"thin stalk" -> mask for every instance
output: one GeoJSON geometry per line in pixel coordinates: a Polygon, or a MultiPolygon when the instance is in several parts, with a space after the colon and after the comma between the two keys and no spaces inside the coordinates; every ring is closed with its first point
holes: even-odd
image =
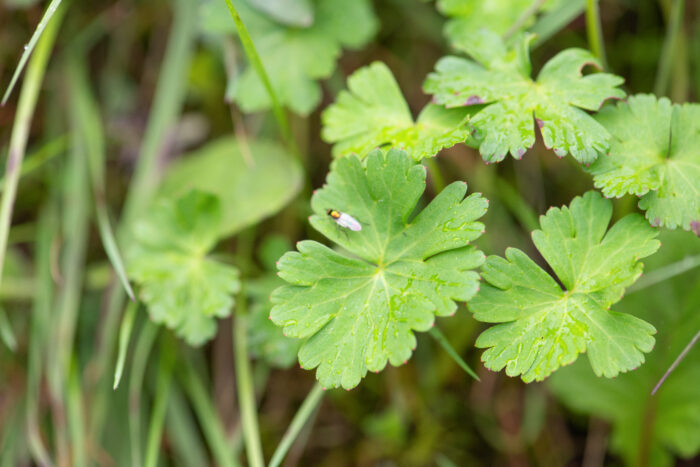
{"type": "Polygon", "coordinates": [[[539,46],[560,31],[583,12],[585,8],[586,0],[568,0],[562,3],[558,8],[547,13],[541,16],[532,28],[530,28],[530,32],[536,35],[532,44],[532,48],[539,46]]]}
{"type": "Polygon", "coordinates": [[[122,320],[119,332],[119,344],[117,361],[114,376],[113,389],[116,390],[119,385],[123,372],[129,342],[134,322],[139,306],[138,302],[130,302],[127,307],[122,320]]]}
{"type": "MultiPolygon", "coordinates": [[[[52,0],[39,23],[28,44],[24,46],[24,51],[3,97],[1,105],[5,105],[24,67],[29,59],[31,54],[38,42],[44,31],[47,27],[51,19],[57,12],[62,0],[52,0]]],[[[60,24],[60,14],[55,21],[60,24]]],[[[47,34],[52,33],[47,30],[47,34]]],[[[31,73],[28,71],[27,76],[31,73]]]]}
{"type": "Polygon", "coordinates": [[[684,273],[699,266],[700,266],[700,255],[696,255],[686,257],[679,261],[670,264],[650,272],[644,275],[634,284],[627,289],[626,293],[628,294],[636,292],[684,273]]]}
{"type": "Polygon", "coordinates": [[[257,418],[257,411],[251,367],[247,349],[246,322],[246,304],[245,283],[242,288],[236,303],[237,308],[233,323],[234,347],[237,390],[239,401],[239,406],[248,462],[251,467],[260,467],[264,466],[263,456],[257,418]]]}
{"type": "Polygon", "coordinates": [[[76,357],[74,358],[69,371],[67,389],[67,416],[71,440],[72,456],[72,465],[76,467],[87,466],[87,453],[85,435],[85,429],[83,419],[83,412],[82,407],[83,399],[80,382],[79,370],[76,357]]]}
{"type": "Polygon", "coordinates": [[[310,418],[315,412],[321,402],[324,392],[323,387],[316,383],[300,407],[272,456],[268,467],[278,467],[281,463],[302,429],[310,418]]]}
{"type": "Polygon", "coordinates": [[[90,85],[85,67],[85,57],[80,55],[71,57],[68,68],[71,101],[71,110],[74,126],[79,135],[86,156],[90,177],[99,233],[106,253],[126,292],[132,301],[135,300],[133,291],[129,283],[123,261],[111,226],[105,194],[105,146],[100,114],[97,104],[90,92],[90,85]]]}
{"type": "Polygon", "coordinates": [[[280,104],[274,89],[250,35],[246,27],[231,0],[225,0],[235,25],[243,47],[248,59],[258,75],[264,86],[270,98],[272,105],[274,114],[283,137],[288,146],[291,153],[299,157],[299,153],[293,140],[289,124],[284,110],[280,104]]]}
{"type": "Polygon", "coordinates": [[[514,34],[520,30],[531,17],[537,13],[547,0],[534,0],[530,6],[522,13],[505,33],[502,38],[506,40],[510,39],[514,34]]]}
{"type": "Polygon", "coordinates": [[[171,384],[165,423],[167,427],[169,444],[172,449],[172,456],[177,464],[186,467],[196,467],[212,465],[219,465],[210,461],[204,445],[199,427],[193,415],[189,405],[179,386],[175,383],[171,384]]]}
{"type": "Polygon", "coordinates": [[[448,354],[465,372],[476,380],[481,381],[477,374],[473,371],[461,357],[454,349],[449,342],[437,327],[434,327],[430,329],[429,333],[441,346],[448,354]]]}
{"type": "Polygon", "coordinates": [[[434,190],[436,194],[441,192],[445,187],[446,183],[438,165],[434,158],[427,158],[423,161],[431,178],[431,182],[434,190]]]}
{"type": "Polygon", "coordinates": [[[47,339],[47,325],[51,319],[51,310],[54,293],[50,267],[50,253],[52,240],[57,233],[58,223],[55,206],[53,202],[41,210],[39,217],[36,242],[35,267],[37,278],[37,288],[33,298],[31,317],[28,357],[26,422],[29,451],[36,464],[44,467],[52,465],[40,433],[39,412],[39,400],[42,370],[42,365],[47,339]]]}
{"type": "MultiPolygon", "coordinates": [[[[44,144],[37,150],[27,155],[22,163],[19,175],[20,178],[24,177],[32,173],[57,156],[64,153],[68,146],[68,138],[66,135],[62,135],[44,144]]],[[[5,178],[4,176],[0,178],[0,191],[4,190],[5,184],[5,178]]]]}
{"type": "Polygon", "coordinates": [[[700,329],[689,342],[674,361],[659,381],[652,390],[651,395],[654,395],[665,381],[675,369],[687,355],[692,348],[700,339],[700,329]]]}
{"type": "Polygon", "coordinates": [[[504,179],[495,175],[495,184],[499,198],[508,209],[515,217],[521,225],[529,231],[535,230],[539,228],[538,216],[530,205],[522,197],[518,191],[514,188],[504,179]]]}
{"type": "Polygon", "coordinates": [[[194,370],[192,363],[188,361],[179,379],[192,403],[193,408],[212,453],[217,464],[224,467],[237,467],[239,464],[236,459],[232,450],[228,445],[224,428],[214,406],[203,385],[198,374],[194,370]]]}
{"type": "Polygon", "coordinates": [[[677,45],[682,26],[685,4],[685,0],[673,0],[666,34],[663,45],[656,76],[654,88],[654,93],[661,96],[667,93],[674,57],[678,52],[677,45]]]}
{"type": "MultiPolygon", "coordinates": [[[[36,52],[31,58],[20,94],[17,111],[11,135],[5,174],[5,186],[0,203],[0,284],[2,280],[2,275],[7,244],[14,204],[16,198],[18,183],[32,119],[46,68],[65,9],[61,8],[56,11],[53,7],[51,15],[57,12],[55,20],[44,26],[45,32],[38,42],[36,52]]],[[[61,3],[54,0],[49,7],[55,3],[61,3]]]]}
{"type": "Polygon", "coordinates": [[[136,343],[131,370],[129,382],[129,432],[131,452],[131,463],[132,467],[138,467],[142,465],[141,444],[141,395],[145,371],[149,356],[155,339],[157,335],[158,327],[147,320],[142,328],[136,343]]]}
{"type": "Polygon", "coordinates": [[[0,306],[0,336],[5,344],[12,353],[16,352],[17,344],[15,336],[5,310],[4,307],[0,306]]]}
{"type": "Polygon", "coordinates": [[[603,69],[607,69],[606,57],[605,52],[604,45],[598,0],[586,0],[586,27],[589,46],[594,54],[600,60],[603,69]]]}
{"type": "Polygon", "coordinates": [[[171,381],[172,371],[174,359],[174,349],[168,338],[164,338],[161,346],[156,385],[155,398],[150,420],[144,465],[146,467],[157,467],[159,449],[161,441],[171,381]]]}

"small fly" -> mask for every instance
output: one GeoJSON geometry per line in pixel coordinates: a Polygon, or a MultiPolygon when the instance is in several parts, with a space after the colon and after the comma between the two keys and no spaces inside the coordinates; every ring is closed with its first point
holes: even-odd
{"type": "Polygon", "coordinates": [[[332,209],[328,209],[327,214],[340,226],[349,229],[353,231],[358,231],[362,230],[361,224],[354,218],[348,214],[332,209]]]}

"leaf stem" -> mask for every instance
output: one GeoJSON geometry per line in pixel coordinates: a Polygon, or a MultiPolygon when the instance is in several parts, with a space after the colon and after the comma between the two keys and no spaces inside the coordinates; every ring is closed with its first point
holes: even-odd
{"type": "Polygon", "coordinates": [[[677,46],[680,31],[681,31],[685,1],[683,0],[673,0],[666,34],[663,45],[655,80],[654,91],[656,95],[662,96],[667,94],[668,86],[674,57],[678,53],[677,46]]]}
{"type": "Polygon", "coordinates": [[[599,0],[586,0],[586,27],[589,46],[594,54],[600,61],[603,69],[607,69],[606,57],[605,53],[599,7],[599,0]]]}
{"type": "Polygon", "coordinates": [[[501,177],[496,175],[494,180],[499,198],[517,219],[520,224],[530,232],[539,228],[538,216],[531,206],[527,203],[516,189],[507,181],[501,177]]]}
{"type": "Polygon", "coordinates": [[[251,467],[264,467],[262,448],[258,427],[256,402],[253,384],[252,372],[247,350],[246,321],[246,304],[245,283],[243,283],[241,292],[236,303],[236,311],[233,321],[234,351],[237,389],[239,401],[239,406],[248,462],[251,467]]]}
{"type": "Polygon", "coordinates": [[[659,381],[652,390],[651,395],[654,395],[665,381],[670,375],[686,356],[692,348],[700,339],[700,329],[689,342],[674,361],[659,381]]]}
{"type": "Polygon", "coordinates": [[[322,386],[317,382],[309,393],[294,417],[273,455],[267,467],[277,467],[281,464],[290,448],[304,426],[312,415],[316,410],[322,399],[324,392],[322,386]]]}
{"type": "Polygon", "coordinates": [[[533,27],[529,31],[537,35],[532,44],[532,48],[539,46],[561,30],[575,18],[579,16],[584,11],[586,0],[568,0],[561,3],[560,7],[540,17],[533,27]]]}
{"type": "Polygon", "coordinates": [[[231,0],[225,0],[232,18],[234,22],[247,57],[263,84],[270,98],[277,123],[284,139],[288,146],[291,153],[299,158],[299,152],[292,137],[290,126],[283,108],[280,104],[271,82],[250,35],[246,27],[231,0]]]}
{"type": "Polygon", "coordinates": [[[700,266],[700,255],[695,255],[693,256],[688,256],[680,260],[650,272],[644,275],[634,284],[629,287],[626,292],[627,294],[634,293],[681,274],[700,266]]]}
{"type": "Polygon", "coordinates": [[[429,157],[424,159],[423,161],[426,167],[431,178],[431,183],[433,187],[435,194],[439,193],[446,187],[446,183],[442,174],[440,170],[439,166],[434,158],[429,157]]]}
{"type": "Polygon", "coordinates": [[[174,349],[167,335],[164,335],[160,351],[160,354],[157,377],[154,404],[151,415],[147,443],[144,465],[146,467],[156,467],[158,458],[159,448],[161,442],[164,422],[171,381],[173,364],[173,355],[174,349]]]}
{"type": "Polygon", "coordinates": [[[140,401],[144,376],[149,355],[158,331],[158,327],[147,320],[141,330],[135,346],[134,353],[129,382],[129,430],[131,457],[131,463],[132,467],[138,467],[142,465],[141,448],[141,420],[140,401]]]}
{"type": "Polygon", "coordinates": [[[430,329],[429,333],[441,346],[456,363],[468,374],[476,380],[480,382],[480,379],[476,373],[472,370],[450,344],[445,337],[437,327],[434,327],[430,329]]]}

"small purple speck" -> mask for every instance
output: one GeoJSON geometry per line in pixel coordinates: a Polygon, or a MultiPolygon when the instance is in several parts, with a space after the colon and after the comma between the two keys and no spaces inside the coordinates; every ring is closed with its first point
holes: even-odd
{"type": "Polygon", "coordinates": [[[538,118],[536,118],[536,122],[539,128],[543,128],[545,126],[545,122],[542,120],[538,118]]]}
{"type": "Polygon", "coordinates": [[[697,236],[700,237],[700,221],[692,221],[690,224],[690,228],[693,233],[697,236]]]}
{"type": "Polygon", "coordinates": [[[476,95],[471,95],[473,96],[469,96],[465,102],[465,106],[475,105],[484,103],[483,99],[480,97],[476,95]]]}

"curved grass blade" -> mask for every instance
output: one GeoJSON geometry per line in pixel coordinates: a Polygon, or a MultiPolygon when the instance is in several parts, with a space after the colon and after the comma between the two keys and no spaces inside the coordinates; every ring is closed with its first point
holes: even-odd
{"type": "Polygon", "coordinates": [[[126,309],[120,326],[118,355],[114,377],[113,390],[118,388],[123,372],[129,342],[135,317],[139,306],[138,302],[133,301],[129,303],[126,309]]]}
{"type": "Polygon", "coordinates": [[[158,332],[159,328],[149,321],[145,321],[138,338],[135,347],[129,382],[129,431],[132,466],[137,467],[141,466],[142,459],[141,454],[141,416],[140,405],[143,382],[146,367],[149,355],[158,332]]]}
{"type": "Polygon", "coordinates": [[[52,0],[45,12],[30,40],[28,44],[24,47],[24,51],[3,97],[1,104],[3,107],[8,99],[19,77],[31,54],[34,49],[52,17],[54,16],[62,2],[62,0],[52,0]]]}
{"type": "Polygon", "coordinates": [[[455,350],[436,326],[430,329],[429,333],[442,347],[448,354],[465,372],[476,380],[480,382],[480,379],[476,373],[472,370],[455,350]]]}

